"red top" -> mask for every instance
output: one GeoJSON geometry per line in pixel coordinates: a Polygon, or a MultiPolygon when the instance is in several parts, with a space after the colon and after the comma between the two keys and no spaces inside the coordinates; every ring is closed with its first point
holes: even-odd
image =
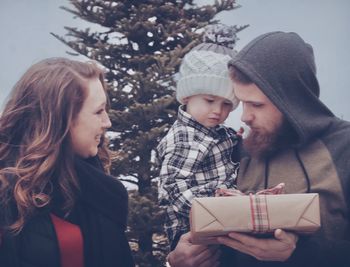
{"type": "Polygon", "coordinates": [[[83,244],[83,238],[80,227],[76,225],[62,219],[58,217],[51,213],[50,215],[55,229],[59,247],[61,263],[61,267],[84,267],[83,244]]]}

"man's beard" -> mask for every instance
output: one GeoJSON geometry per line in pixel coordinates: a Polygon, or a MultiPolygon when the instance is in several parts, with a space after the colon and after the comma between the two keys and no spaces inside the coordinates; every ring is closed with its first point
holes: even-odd
{"type": "Polygon", "coordinates": [[[281,123],[275,129],[270,132],[263,131],[257,130],[251,130],[248,135],[243,141],[244,147],[251,156],[261,158],[269,157],[273,156],[276,152],[280,151],[285,148],[291,147],[297,140],[297,135],[295,131],[287,120],[283,119],[281,123]]]}

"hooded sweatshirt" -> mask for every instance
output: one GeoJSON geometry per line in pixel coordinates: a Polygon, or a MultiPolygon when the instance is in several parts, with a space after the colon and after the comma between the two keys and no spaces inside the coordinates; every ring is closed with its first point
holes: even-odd
{"type": "Polygon", "coordinates": [[[260,262],[252,257],[237,253],[236,258],[236,266],[350,266],[350,222],[349,218],[350,196],[350,123],[336,117],[319,99],[320,90],[316,75],[315,61],[312,47],[295,33],[271,32],[258,37],[245,46],[229,64],[237,68],[249,77],[280,111],[296,133],[296,141],[267,158],[255,158],[248,155],[242,158],[237,183],[238,188],[244,192],[260,190],[284,182],[286,186],[286,193],[318,193],[320,197],[321,229],[311,236],[300,236],[295,250],[290,258],[285,262],[260,262]]]}

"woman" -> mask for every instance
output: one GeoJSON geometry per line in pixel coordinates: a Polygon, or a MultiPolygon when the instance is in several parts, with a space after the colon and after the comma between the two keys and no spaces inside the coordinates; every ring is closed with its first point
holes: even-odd
{"type": "Polygon", "coordinates": [[[42,61],[32,66],[16,84],[0,118],[0,231],[1,235],[0,250],[0,266],[60,266],[64,267],[115,266],[134,266],[128,242],[125,235],[127,216],[127,192],[120,182],[106,173],[111,162],[104,137],[105,132],[111,125],[106,109],[107,103],[103,72],[96,64],[79,62],[62,58],[54,58],[42,61]]]}

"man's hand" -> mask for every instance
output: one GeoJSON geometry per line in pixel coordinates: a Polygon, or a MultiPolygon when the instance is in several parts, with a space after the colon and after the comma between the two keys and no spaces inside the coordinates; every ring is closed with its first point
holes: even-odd
{"type": "Polygon", "coordinates": [[[277,229],[274,233],[274,238],[256,238],[252,236],[244,234],[234,232],[229,234],[228,237],[218,237],[218,242],[224,245],[228,246],[241,252],[252,256],[259,260],[264,261],[285,261],[291,256],[293,252],[296,247],[298,236],[292,233],[277,229]]]}
{"type": "Polygon", "coordinates": [[[191,243],[191,236],[190,232],[182,235],[175,249],[168,255],[167,259],[171,267],[215,267],[219,266],[220,251],[217,246],[210,246],[210,247],[202,245],[195,245],[191,243]]]}

